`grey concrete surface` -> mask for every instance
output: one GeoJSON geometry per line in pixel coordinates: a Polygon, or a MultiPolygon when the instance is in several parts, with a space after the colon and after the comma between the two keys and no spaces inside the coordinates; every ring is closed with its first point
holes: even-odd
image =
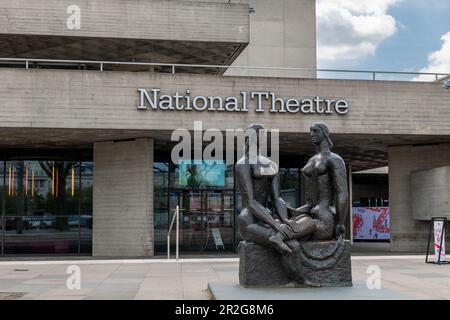
{"type": "MultiPolygon", "coordinates": [[[[167,262],[167,260],[97,260],[51,261],[0,261],[0,297],[13,297],[23,299],[147,299],[212,299],[208,289],[208,283],[238,283],[238,260],[234,258],[226,259],[190,259],[167,262]],[[79,265],[81,272],[81,288],[77,290],[69,290],[65,284],[69,276],[66,272],[69,265],[79,265]]],[[[385,299],[450,299],[450,265],[424,264],[424,256],[359,256],[352,258],[352,268],[355,287],[345,293],[345,298],[358,299],[369,276],[368,267],[379,266],[382,289],[373,289],[365,297],[378,299],[383,292],[385,299]]],[[[313,297],[322,299],[333,298],[333,293],[329,291],[322,293],[315,291],[313,295],[298,294],[298,298],[305,299],[313,297]]],[[[342,297],[336,293],[335,299],[342,297]]]]}
{"type": "Polygon", "coordinates": [[[450,195],[450,166],[443,166],[430,169],[414,171],[410,173],[411,200],[412,216],[414,220],[431,220],[432,217],[445,217],[450,220],[450,212],[448,211],[450,195]]]}
{"type": "Polygon", "coordinates": [[[362,281],[357,281],[350,287],[338,287],[316,288],[284,288],[280,289],[274,288],[267,289],[259,288],[244,288],[235,283],[228,283],[214,282],[207,284],[212,296],[216,300],[409,300],[413,298],[407,294],[384,288],[378,289],[368,289],[366,283],[362,281]]]}
{"type": "Polygon", "coordinates": [[[149,138],[145,138],[132,141],[102,142],[94,144],[93,191],[93,218],[92,247],[94,256],[146,256],[153,255],[153,164],[153,140],[149,138]]]}
{"type": "MultiPolygon", "coordinates": [[[[390,147],[388,152],[389,172],[389,198],[391,225],[391,251],[425,251],[428,239],[430,221],[417,220],[418,216],[414,217],[413,202],[412,198],[413,194],[411,177],[412,173],[418,170],[425,170],[450,165],[450,143],[441,143],[443,144],[408,146],[400,146],[390,147]]],[[[433,201],[430,193],[428,201],[433,201]]],[[[422,212],[423,216],[427,216],[428,212],[422,212]]],[[[439,188],[436,182],[434,188],[439,188]]],[[[448,201],[447,196],[443,201],[448,201]]],[[[421,183],[417,181],[414,183],[421,183]]]]}
{"type": "MultiPolygon", "coordinates": [[[[249,16],[247,4],[168,0],[135,1],[121,0],[81,0],[76,2],[68,0],[19,0],[17,1],[0,1],[0,42],[6,44],[0,47],[0,56],[10,58],[56,59],[73,60],[122,61],[224,65],[230,65],[249,43],[249,16]]],[[[155,67],[105,65],[105,70],[160,72],[163,68],[155,67]]],[[[194,73],[217,73],[217,69],[189,69],[194,73]]]]}
{"type": "Polygon", "coordinates": [[[369,139],[364,135],[371,135],[383,140],[395,135],[404,135],[408,140],[402,141],[398,136],[396,142],[413,143],[422,135],[431,138],[438,135],[441,140],[450,135],[448,106],[450,102],[450,95],[437,83],[308,79],[253,77],[229,77],[205,75],[169,74],[156,74],[129,72],[110,72],[63,70],[44,70],[0,69],[0,111],[2,115],[0,128],[30,128],[77,129],[96,129],[172,131],[177,128],[193,129],[193,121],[203,120],[203,130],[211,128],[222,130],[236,128],[246,128],[250,123],[259,122],[265,124],[267,129],[279,129],[281,133],[308,134],[311,123],[326,120],[335,140],[342,134],[351,134],[369,139]],[[137,88],[161,88],[161,95],[185,94],[187,89],[191,89],[191,98],[200,95],[225,97],[232,96],[240,98],[240,91],[251,92],[256,91],[273,92],[279,97],[290,98],[323,97],[348,100],[349,112],[345,115],[331,114],[269,113],[270,101],[264,101],[265,112],[255,112],[256,99],[249,101],[248,112],[195,111],[155,110],[137,111],[140,97],[137,88]],[[425,98],[433,107],[433,112],[426,112],[422,103],[425,98]]]}
{"type": "Polygon", "coordinates": [[[243,42],[248,43],[249,33],[249,16],[247,4],[167,0],[138,1],[116,0],[79,0],[75,2],[70,0],[16,0],[14,1],[1,1],[0,12],[0,28],[2,34],[33,35],[45,35],[75,37],[119,38],[136,39],[155,39],[177,41],[243,42]],[[71,5],[77,5],[80,10],[80,29],[68,28],[67,23],[74,11],[69,9],[71,5]]]}
{"type": "MultiPolygon", "coordinates": [[[[263,67],[269,65],[275,67],[298,68],[306,68],[313,69],[317,67],[316,56],[316,0],[238,0],[233,2],[248,3],[254,11],[250,15],[250,43],[239,56],[232,65],[241,66],[258,66],[263,67]]],[[[316,78],[316,72],[276,70],[250,70],[228,69],[225,75],[268,76],[287,77],[299,77],[316,78]]]]}
{"type": "MultiPolygon", "coordinates": [[[[390,251],[390,243],[388,242],[368,242],[360,241],[362,242],[355,241],[352,243],[351,252],[352,250],[352,255],[359,255],[363,256],[370,255],[387,255],[392,254],[390,251]]],[[[392,255],[397,255],[400,253],[396,253],[392,255]]]]}

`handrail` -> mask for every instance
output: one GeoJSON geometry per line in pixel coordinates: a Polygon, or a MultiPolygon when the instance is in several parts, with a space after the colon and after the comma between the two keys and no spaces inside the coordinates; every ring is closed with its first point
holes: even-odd
{"type": "Polygon", "coordinates": [[[207,68],[230,69],[253,70],[291,71],[316,72],[343,73],[355,73],[372,75],[371,80],[377,80],[377,75],[392,75],[431,76],[435,77],[435,81],[440,81],[440,79],[450,76],[450,73],[415,72],[401,71],[364,70],[334,69],[306,68],[280,67],[243,66],[233,65],[222,65],[200,64],[165,63],[141,62],[112,61],[92,60],[78,60],[56,59],[44,59],[22,58],[0,58],[0,62],[21,62],[25,63],[25,68],[29,70],[31,62],[40,63],[78,64],[93,64],[99,66],[99,71],[103,71],[105,65],[121,65],[144,66],[151,66],[170,67],[172,75],[176,73],[176,68],[207,68]]]}
{"type": "Polygon", "coordinates": [[[167,236],[167,258],[170,259],[170,235],[175,221],[176,219],[176,259],[178,262],[179,258],[179,212],[180,210],[178,204],[174,210],[175,212],[172,218],[171,224],[170,224],[167,236]]]}

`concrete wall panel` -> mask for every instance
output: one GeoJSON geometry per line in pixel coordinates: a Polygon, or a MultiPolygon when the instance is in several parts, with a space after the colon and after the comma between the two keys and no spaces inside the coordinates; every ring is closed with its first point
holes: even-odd
{"type": "Polygon", "coordinates": [[[450,94],[437,83],[377,81],[303,79],[251,77],[231,77],[181,74],[177,75],[123,72],[48,70],[0,69],[0,127],[110,129],[171,130],[177,128],[192,128],[195,120],[203,120],[204,128],[228,129],[233,128],[246,128],[250,123],[261,122],[269,128],[277,128],[284,132],[309,132],[309,127],[313,121],[327,121],[333,134],[361,134],[450,135],[450,94]],[[271,91],[284,98],[321,96],[348,100],[351,110],[345,115],[271,113],[267,110],[263,113],[256,113],[254,104],[249,105],[249,112],[167,111],[158,110],[138,111],[139,97],[137,88],[160,88],[163,94],[173,95],[177,90],[182,94],[189,88],[192,95],[231,96],[239,97],[241,91],[271,91]]]}
{"type": "MultiPolygon", "coordinates": [[[[250,15],[250,44],[236,60],[233,65],[241,66],[304,68],[314,69],[317,65],[316,58],[316,0],[242,0],[241,3],[247,3],[255,10],[250,15]]],[[[247,70],[229,69],[225,75],[273,76],[284,77],[300,77],[315,78],[317,73],[308,71],[264,70],[251,69],[247,70]]]]}
{"type": "MultiPolygon", "coordinates": [[[[413,214],[414,210],[420,210],[420,208],[413,208],[415,200],[411,198],[414,193],[411,189],[411,176],[413,172],[420,170],[428,170],[438,167],[450,165],[450,143],[424,146],[398,146],[389,148],[389,194],[391,226],[391,251],[413,251],[425,253],[427,244],[429,227],[429,222],[423,221],[415,220],[413,214]]],[[[425,201],[433,200],[429,198],[425,201]]]]}
{"type": "Polygon", "coordinates": [[[93,256],[153,256],[153,139],[138,139],[133,141],[111,142],[102,142],[94,144],[93,201],[93,256]]]}
{"type": "Polygon", "coordinates": [[[432,217],[447,217],[450,221],[450,166],[445,166],[424,170],[419,170],[411,173],[411,187],[412,215],[414,220],[431,220],[432,217]]]}

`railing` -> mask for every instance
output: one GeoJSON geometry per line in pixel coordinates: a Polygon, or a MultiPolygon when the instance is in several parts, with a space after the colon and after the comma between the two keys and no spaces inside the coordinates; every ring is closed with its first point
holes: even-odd
{"type": "MultiPolygon", "coordinates": [[[[176,73],[178,68],[203,68],[225,70],[255,70],[278,71],[286,71],[312,73],[316,74],[319,73],[357,74],[370,76],[369,80],[379,80],[379,75],[400,76],[429,76],[433,78],[433,81],[440,81],[446,78],[450,77],[450,73],[435,73],[419,72],[397,71],[365,70],[327,69],[303,68],[277,67],[238,66],[234,65],[212,65],[165,63],[135,62],[113,61],[78,60],[44,59],[20,58],[0,58],[0,64],[23,64],[27,70],[33,63],[50,66],[73,66],[94,65],[100,71],[104,71],[104,66],[125,66],[158,67],[168,67],[172,74],[176,73]]],[[[403,80],[410,81],[413,79],[403,80]]]]}
{"type": "Polygon", "coordinates": [[[177,262],[179,259],[179,212],[180,210],[178,204],[174,210],[175,211],[170,225],[169,228],[167,236],[167,258],[170,259],[170,236],[175,220],[176,222],[176,258],[177,262]]]}

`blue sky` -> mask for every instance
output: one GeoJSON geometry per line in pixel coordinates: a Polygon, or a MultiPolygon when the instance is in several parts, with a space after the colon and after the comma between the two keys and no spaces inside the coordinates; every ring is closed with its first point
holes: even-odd
{"type": "MultiPolygon", "coordinates": [[[[425,67],[428,63],[428,55],[440,49],[442,44],[441,36],[450,31],[450,0],[442,0],[438,1],[428,0],[406,0],[395,5],[387,12],[394,17],[399,25],[398,30],[395,35],[382,42],[378,48],[375,54],[360,62],[357,67],[373,69],[377,69],[417,71],[425,67]]],[[[442,70],[442,72],[448,72],[449,70],[442,70]]]]}
{"type": "Polygon", "coordinates": [[[450,34],[447,41],[440,39],[446,34],[450,32],[450,0],[318,0],[318,68],[335,68],[388,70],[399,71],[426,71],[450,73],[450,34]],[[429,55],[437,51],[433,60],[429,61],[429,55]]]}

